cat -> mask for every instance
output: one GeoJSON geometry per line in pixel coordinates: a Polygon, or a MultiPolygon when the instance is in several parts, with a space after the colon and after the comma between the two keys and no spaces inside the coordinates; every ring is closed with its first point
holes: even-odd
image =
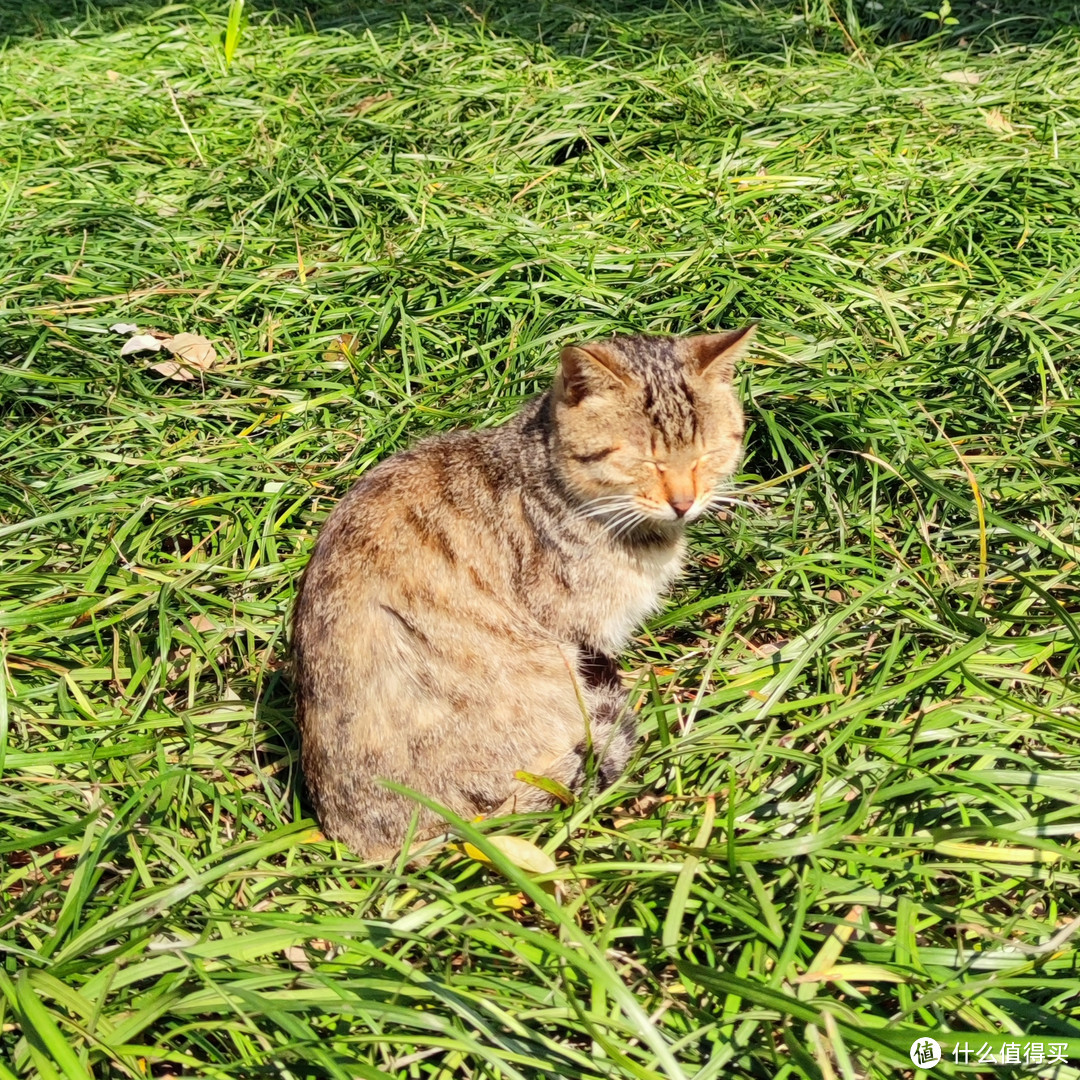
{"type": "Polygon", "coordinates": [[[438,435],[394,455],[363,475],[326,519],[303,577],[293,615],[293,674],[306,784],[324,831],[367,859],[387,859],[399,851],[418,812],[417,840],[445,830],[438,816],[380,783],[389,779],[422,793],[466,819],[544,808],[554,801],[544,789],[514,777],[518,770],[549,778],[578,793],[583,787],[590,755],[604,786],[619,778],[633,750],[636,727],[621,686],[617,656],[682,568],[685,526],[722,501],[721,488],[740,462],[745,419],[732,386],[734,365],[751,343],[754,328],[690,337],[628,336],[566,347],[553,386],[499,428],[438,435]]]}

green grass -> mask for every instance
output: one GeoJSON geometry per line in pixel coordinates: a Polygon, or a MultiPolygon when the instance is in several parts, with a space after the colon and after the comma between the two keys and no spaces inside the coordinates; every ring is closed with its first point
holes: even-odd
{"type": "MultiPolygon", "coordinates": [[[[937,1033],[950,1076],[954,1042],[1070,1042],[1065,1078],[1080,1075],[1080,855],[1080,288],[1080,15],[1075,4],[958,4],[941,32],[913,3],[607,4],[456,6],[250,4],[227,37],[230,5],[0,6],[0,423],[0,1077],[815,1078],[909,1076],[912,1033],[937,1033]],[[735,325],[760,318],[762,348],[741,374],[750,425],[743,484],[761,509],[697,528],[687,577],[626,658],[639,680],[643,750],[619,787],[549,814],[459,830],[481,849],[493,831],[529,836],[557,862],[549,879],[443,849],[426,868],[369,868],[319,837],[302,796],[285,671],[285,615],[319,523],[360,471],[424,433],[502,421],[549,379],[560,344],[620,330],[681,332],[735,325]],[[219,366],[191,384],[160,380],[107,329],[118,321],[212,338],[219,366]]],[[[968,1075],[1036,1074],[974,1063],[968,1075]]]]}

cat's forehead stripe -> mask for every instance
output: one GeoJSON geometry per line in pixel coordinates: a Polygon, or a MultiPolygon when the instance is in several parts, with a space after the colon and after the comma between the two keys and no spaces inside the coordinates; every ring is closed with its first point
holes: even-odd
{"type": "Polygon", "coordinates": [[[686,379],[686,362],[677,349],[677,339],[665,337],[634,336],[614,338],[612,342],[631,373],[640,379],[644,387],[645,409],[655,427],[661,431],[667,441],[691,442],[698,436],[699,422],[696,398],[686,379]]]}

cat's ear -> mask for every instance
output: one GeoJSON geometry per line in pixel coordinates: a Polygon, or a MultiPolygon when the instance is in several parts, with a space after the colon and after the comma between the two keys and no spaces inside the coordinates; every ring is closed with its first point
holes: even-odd
{"type": "Polygon", "coordinates": [[[570,406],[576,405],[584,398],[593,394],[624,391],[631,385],[616,350],[607,343],[598,342],[577,346],[568,346],[561,351],[561,370],[556,393],[570,406]]]}
{"type": "Polygon", "coordinates": [[[687,339],[691,362],[697,373],[722,382],[732,382],[736,363],[748,350],[756,331],[756,324],[750,324],[740,329],[716,334],[695,336],[687,339]]]}

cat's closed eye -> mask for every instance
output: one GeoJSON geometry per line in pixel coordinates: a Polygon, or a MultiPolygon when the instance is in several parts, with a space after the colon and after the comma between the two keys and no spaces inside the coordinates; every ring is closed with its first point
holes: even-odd
{"type": "Polygon", "coordinates": [[[601,461],[622,449],[618,446],[614,446],[583,453],[572,453],[571,456],[574,460],[582,464],[589,464],[601,461]]]}

